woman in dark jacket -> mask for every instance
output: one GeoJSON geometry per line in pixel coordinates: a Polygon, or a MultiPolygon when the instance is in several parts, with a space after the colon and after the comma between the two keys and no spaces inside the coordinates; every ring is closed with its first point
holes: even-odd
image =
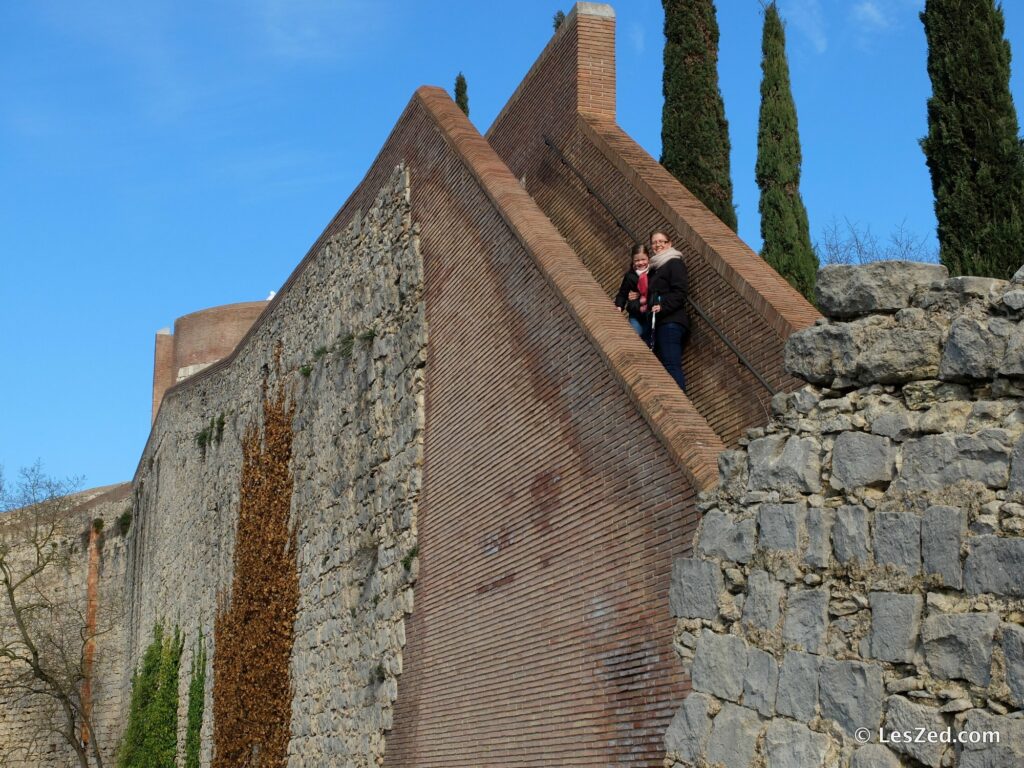
{"type": "Polygon", "coordinates": [[[673,248],[667,235],[661,231],[651,234],[651,244],[654,255],[651,260],[652,275],[649,294],[656,325],[656,353],[666,369],[682,390],[685,391],[685,378],[682,366],[682,350],[689,332],[690,323],[687,311],[688,273],[680,252],[673,248]]]}
{"type": "Polygon", "coordinates": [[[648,297],[649,289],[649,256],[646,246],[642,244],[636,244],[631,251],[631,267],[624,275],[614,302],[620,312],[626,311],[631,325],[645,343],[650,342],[650,317],[648,297]]]}

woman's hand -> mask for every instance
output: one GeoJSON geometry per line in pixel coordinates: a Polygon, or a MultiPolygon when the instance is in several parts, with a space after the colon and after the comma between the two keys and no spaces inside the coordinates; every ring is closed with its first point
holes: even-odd
{"type": "Polygon", "coordinates": [[[660,312],[661,308],[661,304],[657,304],[653,306],[652,305],[651,311],[652,313],[656,313],[660,312]]]}
{"type": "Polygon", "coordinates": [[[635,291],[628,291],[628,301],[632,301],[636,300],[640,298],[639,292],[635,291]]]}

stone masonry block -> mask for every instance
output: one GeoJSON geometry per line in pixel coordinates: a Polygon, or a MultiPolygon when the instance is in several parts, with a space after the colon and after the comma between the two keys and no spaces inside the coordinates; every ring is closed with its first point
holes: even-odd
{"type": "Polygon", "coordinates": [[[847,564],[858,561],[862,564],[868,564],[870,558],[868,547],[868,517],[866,508],[855,505],[844,505],[837,510],[832,530],[832,541],[835,554],[840,563],[847,564]]]}
{"type": "Polygon", "coordinates": [[[777,718],[769,724],[765,736],[764,748],[767,754],[767,765],[773,768],[804,768],[823,765],[831,741],[828,735],[812,731],[803,724],[777,718]]]}
{"type": "Polygon", "coordinates": [[[691,673],[693,690],[708,693],[719,698],[738,702],[743,692],[743,680],[747,664],[747,651],[746,642],[741,638],[729,635],[719,635],[708,629],[704,629],[697,642],[691,673]]]}
{"type": "Polygon", "coordinates": [[[746,600],[744,604],[742,619],[746,622],[763,629],[774,630],[781,617],[781,603],[785,590],[784,585],[775,579],[768,572],[761,570],[756,570],[751,572],[748,579],[746,600]]]}
{"type": "Polygon", "coordinates": [[[919,288],[927,287],[933,282],[947,279],[949,273],[943,265],[901,261],[880,261],[865,265],[829,265],[819,271],[816,286],[816,291],[822,312],[830,317],[855,317],[873,313],[894,312],[910,305],[914,292],[919,288]]]}
{"type": "Polygon", "coordinates": [[[710,736],[712,724],[711,715],[711,698],[701,693],[691,693],[683,702],[672,719],[664,739],[666,751],[670,756],[676,756],[681,762],[698,763],[704,756],[710,736]]]}
{"type": "Polygon", "coordinates": [[[714,508],[704,516],[698,538],[698,552],[707,557],[716,557],[739,563],[747,563],[753,554],[756,538],[756,523],[752,518],[736,521],[734,517],[714,508]]]}
{"type": "Polygon", "coordinates": [[[778,665],[775,659],[771,654],[759,649],[752,647],[748,649],[747,668],[744,680],[744,695],[743,702],[746,707],[755,709],[763,716],[770,717],[774,714],[776,693],[778,681],[778,665]]]}
{"type": "Polygon", "coordinates": [[[1014,324],[1003,318],[989,318],[981,320],[965,316],[961,316],[954,319],[950,327],[940,363],[939,377],[944,380],[953,381],[989,380],[993,377],[1005,355],[1008,339],[1014,324]]]}
{"type": "Polygon", "coordinates": [[[856,730],[863,727],[875,733],[880,725],[882,714],[882,702],[884,691],[881,666],[854,661],[838,661],[830,659],[823,659],[820,666],[820,696],[821,716],[836,721],[847,734],[852,736],[856,730]]]}
{"type": "Polygon", "coordinates": [[[892,480],[895,468],[895,452],[890,438],[856,432],[843,432],[836,438],[832,455],[832,486],[837,489],[853,489],[865,486],[873,486],[886,485],[892,480]]]}
{"type": "Polygon", "coordinates": [[[921,556],[920,551],[921,519],[913,513],[895,512],[881,512],[876,515],[874,527],[874,553],[876,565],[890,564],[910,575],[919,574],[921,556]]]}
{"type": "Polygon", "coordinates": [[[751,442],[748,447],[750,466],[748,485],[749,490],[773,490],[815,493],[821,490],[820,473],[820,446],[814,438],[780,435],[769,435],[751,442]]]}
{"type": "Polygon", "coordinates": [[[905,441],[903,449],[903,462],[899,477],[895,485],[898,490],[924,490],[939,491],[955,483],[966,480],[980,482],[990,488],[1003,488],[1007,485],[1009,474],[1009,448],[1007,436],[1000,430],[985,430],[976,434],[935,434],[905,441]]]}
{"type": "Polygon", "coordinates": [[[992,535],[984,535],[969,538],[969,550],[964,567],[965,588],[970,594],[991,593],[1012,597],[1024,597],[1024,539],[1016,538],[1002,538],[992,535]]]}
{"type": "MultiPolygon", "coordinates": [[[[946,724],[942,716],[935,708],[912,703],[901,696],[890,696],[887,700],[887,710],[885,726],[885,732],[910,732],[914,735],[920,731],[940,733],[945,731],[946,724]]],[[[907,741],[893,741],[891,748],[895,751],[909,756],[930,768],[940,768],[942,756],[948,745],[938,742],[912,739],[907,741]]]]}
{"type": "Polygon", "coordinates": [[[1003,623],[1002,628],[1003,646],[1006,665],[1006,677],[1013,701],[1019,707],[1024,707],[1024,627],[1013,624],[1003,623]]]}
{"type": "Polygon", "coordinates": [[[803,650],[814,653],[820,652],[824,641],[828,618],[829,589],[824,588],[818,589],[791,589],[788,595],[783,632],[783,639],[788,643],[801,646],[803,650]]]}
{"type": "Polygon", "coordinates": [[[832,510],[820,508],[810,508],[805,515],[805,525],[807,536],[807,545],[803,555],[803,563],[816,568],[824,568],[828,566],[831,558],[831,534],[834,516],[832,510]]]}
{"type": "Polygon", "coordinates": [[[849,768],[902,768],[902,764],[897,756],[883,745],[877,744],[866,744],[855,751],[850,761],[849,768]]]}
{"type": "Polygon", "coordinates": [[[810,654],[794,651],[787,651],[784,657],[780,668],[776,702],[776,710],[779,714],[788,716],[802,722],[810,721],[817,713],[819,690],[818,657],[810,654]]]}
{"type": "Polygon", "coordinates": [[[795,504],[762,504],[758,514],[759,544],[762,548],[789,551],[795,551],[797,547],[799,522],[805,512],[803,506],[795,504]]]}
{"type": "Polygon", "coordinates": [[[754,760],[756,746],[761,730],[761,723],[757,713],[744,707],[725,703],[713,722],[713,728],[707,751],[707,763],[713,765],[718,764],[735,768],[748,768],[754,760]]]}
{"type": "Polygon", "coordinates": [[[914,659],[915,647],[920,627],[920,619],[923,601],[919,594],[900,594],[885,592],[874,592],[870,594],[871,618],[870,650],[872,658],[897,663],[911,663],[914,659]]]}
{"type": "Polygon", "coordinates": [[[671,615],[680,618],[700,618],[712,620],[718,616],[718,600],[724,589],[723,577],[719,566],[713,562],[688,558],[678,558],[674,561],[669,596],[671,615]]]}
{"type": "Polygon", "coordinates": [[[967,530],[967,515],[965,510],[948,506],[933,506],[926,510],[922,519],[921,536],[921,546],[925,574],[938,574],[942,585],[958,589],[963,588],[963,576],[960,555],[961,545],[967,530]]]}
{"type": "Polygon", "coordinates": [[[927,666],[934,676],[947,679],[965,679],[978,685],[985,686],[989,684],[994,634],[1000,620],[997,613],[969,613],[965,614],[938,614],[930,616],[924,621],[921,634],[927,666]]]}

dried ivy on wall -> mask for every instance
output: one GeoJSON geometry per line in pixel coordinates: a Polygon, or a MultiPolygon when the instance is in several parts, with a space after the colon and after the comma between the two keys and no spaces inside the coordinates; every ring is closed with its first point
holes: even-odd
{"type": "Polygon", "coordinates": [[[230,607],[218,614],[215,623],[215,651],[213,661],[214,768],[253,766],[272,768],[285,765],[290,732],[292,690],[289,667],[299,591],[294,535],[289,532],[289,517],[293,487],[291,469],[293,404],[287,405],[284,384],[280,380],[272,397],[265,381],[263,395],[264,427],[262,436],[255,424],[249,427],[244,435],[239,510],[234,558],[234,571],[230,607]]]}

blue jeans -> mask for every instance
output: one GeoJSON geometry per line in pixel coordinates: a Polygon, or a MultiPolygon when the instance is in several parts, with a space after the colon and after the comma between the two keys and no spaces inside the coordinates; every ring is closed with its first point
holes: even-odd
{"type": "Polygon", "coordinates": [[[656,353],[666,370],[685,393],[685,378],[682,366],[682,355],[684,343],[688,334],[688,329],[681,324],[673,322],[659,323],[656,328],[657,343],[656,348],[656,353]]]}
{"type": "Polygon", "coordinates": [[[644,343],[649,345],[650,341],[651,330],[650,323],[642,320],[630,315],[628,318],[630,324],[644,342],[644,343]]]}

